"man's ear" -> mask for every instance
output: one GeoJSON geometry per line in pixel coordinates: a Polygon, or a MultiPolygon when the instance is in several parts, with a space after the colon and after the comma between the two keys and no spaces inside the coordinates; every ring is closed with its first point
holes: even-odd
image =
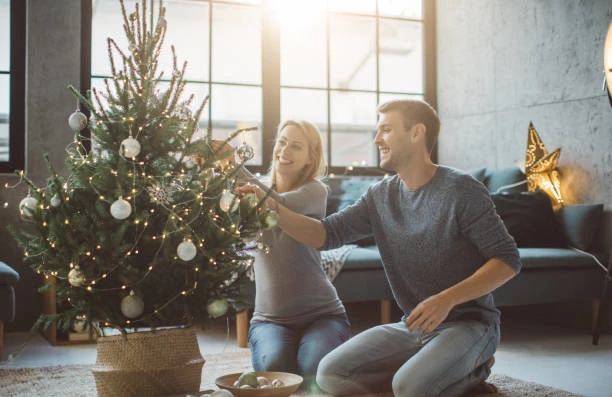
{"type": "Polygon", "coordinates": [[[425,139],[426,132],[426,128],[424,124],[422,123],[418,123],[414,125],[413,126],[411,130],[410,129],[411,138],[414,142],[421,139],[425,139]]]}

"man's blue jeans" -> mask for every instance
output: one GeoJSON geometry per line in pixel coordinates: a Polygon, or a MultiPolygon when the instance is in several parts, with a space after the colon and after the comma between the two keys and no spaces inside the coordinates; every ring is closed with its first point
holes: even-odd
{"type": "Polygon", "coordinates": [[[255,371],[281,371],[299,374],[304,377],[304,389],[313,386],[317,368],[322,357],[348,339],[350,335],[350,325],[347,314],[322,316],[312,323],[297,325],[285,325],[269,322],[257,322],[250,325],[248,337],[252,355],[252,364],[255,371]]]}
{"type": "Polygon", "coordinates": [[[499,326],[495,324],[489,325],[476,321],[444,322],[433,332],[422,336],[422,346],[419,342],[420,331],[409,331],[403,322],[377,326],[358,334],[328,354],[320,363],[316,379],[321,389],[334,395],[389,391],[393,391],[395,396],[425,397],[430,396],[460,396],[488,377],[490,369],[486,364],[487,360],[492,357],[499,344],[500,336],[499,326]]]}

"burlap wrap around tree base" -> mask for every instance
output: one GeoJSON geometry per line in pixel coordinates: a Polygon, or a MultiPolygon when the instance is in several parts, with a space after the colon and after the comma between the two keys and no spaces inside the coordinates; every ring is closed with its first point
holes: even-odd
{"type": "Polygon", "coordinates": [[[99,397],[134,396],[151,396],[198,392],[200,387],[202,368],[205,362],[199,349],[196,332],[193,328],[181,329],[177,328],[133,333],[126,336],[120,335],[97,338],[97,355],[96,364],[92,369],[99,397]]]}

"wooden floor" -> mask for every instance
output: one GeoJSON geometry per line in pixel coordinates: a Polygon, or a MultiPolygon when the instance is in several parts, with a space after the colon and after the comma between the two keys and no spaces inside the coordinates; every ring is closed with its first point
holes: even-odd
{"type": "MultiPolygon", "coordinates": [[[[591,344],[591,335],[587,327],[552,322],[546,317],[552,312],[547,308],[541,308],[543,315],[528,313],[521,308],[503,312],[502,333],[502,342],[495,356],[496,360],[493,372],[562,389],[589,397],[612,397],[612,333],[601,334],[599,345],[595,346],[591,344]]],[[[5,346],[0,368],[12,368],[80,364],[94,364],[96,356],[96,348],[94,344],[70,346],[51,346],[41,335],[25,332],[5,332],[5,346]]],[[[237,345],[235,319],[219,319],[209,329],[197,335],[203,355],[240,350],[237,345]]],[[[347,305],[354,334],[379,322],[379,306],[373,302],[347,305]]],[[[574,312],[567,315],[575,316],[574,312]]],[[[400,315],[394,311],[394,316],[400,315]]]]}

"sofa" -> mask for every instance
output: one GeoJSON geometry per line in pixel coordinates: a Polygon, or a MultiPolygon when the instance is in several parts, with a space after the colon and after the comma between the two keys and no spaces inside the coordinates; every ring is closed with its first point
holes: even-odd
{"type": "MultiPolygon", "coordinates": [[[[498,307],[551,303],[588,299],[592,301],[594,325],[597,319],[605,280],[606,253],[597,251],[595,243],[603,212],[603,204],[564,205],[556,210],[546,195],[540,192],[527,193],[526,177],[517,166],[494,170],[482,168],[470,171],[473,177],[482,182],[490,192],[498,213],[517,242],[523,267],[518,275],[492,293],[498,307]]],[[[380,322],[385,323],[391,321],[393,298],[381,262],[380,256],[373,237],[358,242],[347,251],[341,269],[332,279],[341,300],[346,303],[376,301],[380,302],[380,322]]],[[[326,181],[330,188],[327,213],[333,213],[351,204],[373,183],[379,180],[380,176],[341,175],[328,177],[326,181]]],[[[237,337],[239,346],[247,346],[248,309],[237,314],[237,337]]]]}
{"type": "Polygon", "coordinates": [[[19,274],[13,269],[5,263],[0,261],[0,360],[2,356],[4,332],[4,323],[13,321],[15,316],[15,295],[14,286],[19,280],[19,274]]]}

